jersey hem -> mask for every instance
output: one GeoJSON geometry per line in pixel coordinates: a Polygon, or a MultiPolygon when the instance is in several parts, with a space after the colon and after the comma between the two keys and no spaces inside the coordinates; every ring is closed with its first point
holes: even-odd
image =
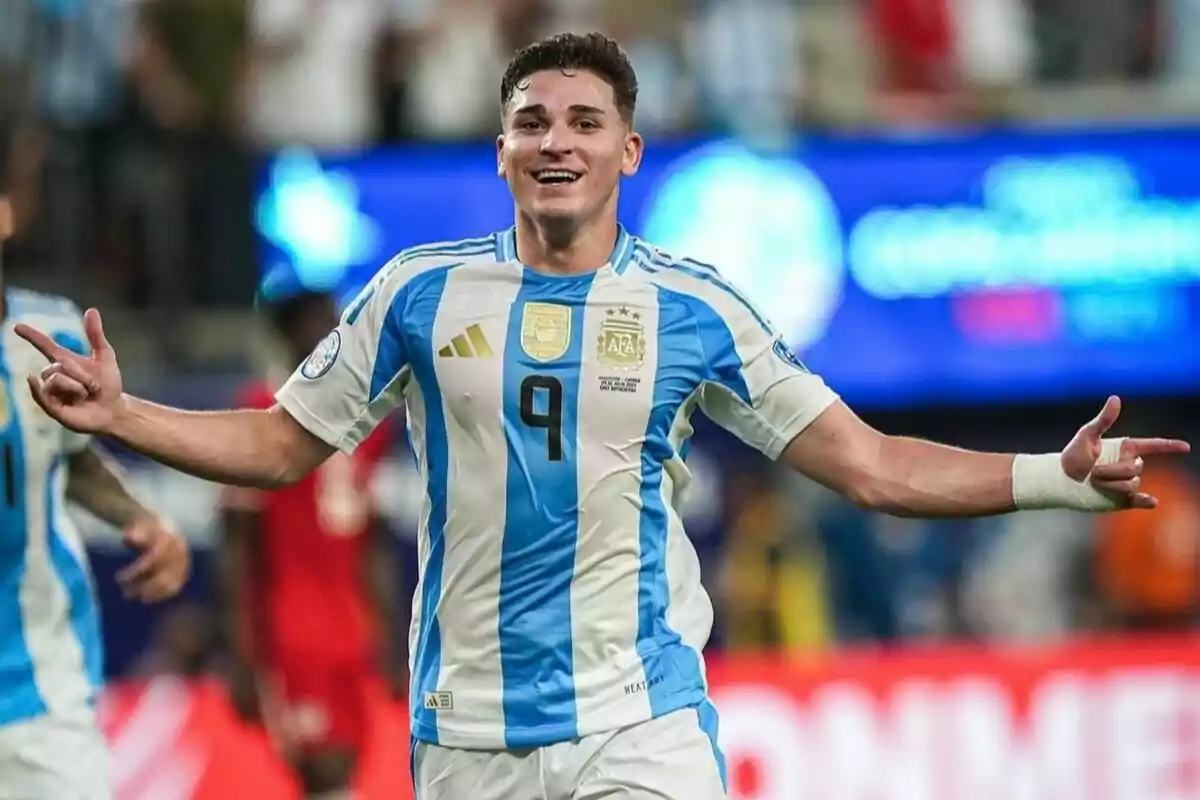
{"type": "Polygon", "coordinates": [[[704,688],[694,686],[683,691],[671,702],[665,703],[654,713],[617,718],[610,723],[592,728],[580,729],[574,724],[561,724],[531,728],[506,728],[502,736],[470,733],[443,726],[433,726],[413,718],[410,724],[412,738],[431,746],[468,750],[505,750],[547,747],[573,740],[636,726],[681,710],[699,707],[709,699],[704,688]]]}

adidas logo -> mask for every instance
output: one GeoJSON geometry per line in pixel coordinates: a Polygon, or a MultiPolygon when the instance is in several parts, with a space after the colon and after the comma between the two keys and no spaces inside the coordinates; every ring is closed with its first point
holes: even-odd
{"type": "Polygon", "coordinates": [[[479,324],[472,324],[466,330],[453,338],[450,344],[445,346],[438,351],[438,357],[481,358],[493,358],[493,352],[489,345],[482,329],[479,324]]]}
{"type": "Polygon", "coordinates": [[[443,711],[454,710],[453,693],[448,691],[425,692],[424,704],[424,708],[428,710],[443,711]]]}

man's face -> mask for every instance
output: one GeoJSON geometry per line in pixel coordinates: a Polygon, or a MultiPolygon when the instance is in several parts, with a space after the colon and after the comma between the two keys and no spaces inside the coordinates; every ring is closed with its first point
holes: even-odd
{"type": "Polygon", "coordinates": [[[535,73],[519,85],[504,111],[504,132],[497,141],[500,174],[506,178],[519,210],[539,220],[579,223],[602,210],[614,198],[619,178],[637,173],[644,145],[639,135],[631,131],[618,112],[611,85],[593,72],[548,70],[535,73]]]}

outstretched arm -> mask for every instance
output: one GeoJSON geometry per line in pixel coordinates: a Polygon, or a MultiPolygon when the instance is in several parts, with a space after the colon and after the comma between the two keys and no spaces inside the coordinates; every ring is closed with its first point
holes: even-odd
{"type": "Polygon", "coordinates": [[[208,412],[191,412],[160,405],[126,395],[122,399],[122,409],[106,435],[167,466],[214,482],[260,488],[274,488],[297,481],[325,461],[335,449],[311,434],[280,406],[267,410],[243,410],[208,412]]]}
{"type": "Polygon", "coordinates": [[[104,435],[177,470],[222,483],[270,488],[298,480],[325,460],[335,449],[306,430],[290,413],[279,407],[266,411],[248,410],[213,412],[190,412],[151,403],[125,394],[116,356],[103,331],[99,313],[93,309],[85,314],[84,325],[92,355],[79,355],[59,345],[45,333],[26,325],[18,325],[15,332],[39,350],[50,362],[40,375],[28,377],[30,391],[44,411],[71,431],[104,435]]]}
{"type": "Polygon", "coordinates": [[[719,279],[700,280],[680,272],[665,271],[659,279],[677,291],[693,295],[714,312],[705,323],[713,329],[712,346],[706,350],[708,375],[699,395],[700,406],[712,419],[772,459],[778,459],[862,506],[900,516],[939,517],[995,515],[1019,509],[1060,508],[1097,512],[1131,508],[1153,508],[1157,500],[1139,490],[1144,457],[1189,452],[1187,442],[1161,439],[1103,439],[1120,414],[1120,401],[1112,396],[1096,419],[1083,426],[1062,452],[1036,455],[973,452],[915,439],[884,435],[859,419],[826,384],[797,358],[780,334],[734,290],[719,291],[719,279]]]}
{"type": "Polygon", "coordinates": [[[84,315],[84,327],[91,350],[90,355],[78,355],[59,345],[45,333],[27,325],[16,325],[15,332],[39,350],[50,362],[40,375],[28,377],[30,392],[44,411],[70,430],[110,437],[168,466],[208,480],[257,488],[272,488],[298,480],[318,466],[337,449],[352,451],[402,402],[411,371],[401,320],[413,273],[402,256],[383,269],[353,304],[336,329],[331,332],[276,395],[277,405],[269,410],[190,412],[159,405],[125,394],[115,353],[104,334],[99,313],[93,308],[84,315]]]}
{"type": "Polygon", "coordinates": [[[1188,452],[1188,445],[1182,441],[1154,439],[1102,439],[1105,432],[1116,422],[1121,403],[1112,397],[1098,417],[1081,428],[1062,454],[1030,455],[973,452],[922,440],[884,435],[867,425],[840,401],[832,405],[786,447],[781,460],[862,506],[898,516],[929,517],[969,517],[1002,514],[1019,509],[1068,508],[1086,512],[1155,507],[1156,499],[1139,491],[1144,456],[1188,452]]]}

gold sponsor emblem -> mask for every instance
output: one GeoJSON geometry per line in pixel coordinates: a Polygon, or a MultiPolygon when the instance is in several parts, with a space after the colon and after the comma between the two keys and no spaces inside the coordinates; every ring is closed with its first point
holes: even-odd
{"type": "Polygon", "coordinates": [[[4,379],[0,377],[0,429],[7,428],[10,421],[10,414],[8,386],[4,379]]]}
{"type": "Polygon", "coordinates": [[[444,358],[493,358],[493,352],[482,329],[479,324],[471,324],[464,332],[457,335],[452,339],[451,343],[439,349],[438,356],[444,358]]]}
{"type": "Polygon", "coordinates": [[[625,370],[637,369],[644,363],[646,346],[643,326],[640,313],[623,307],[617,309],[608,309],[605,319],[601,322],[598,340],[598,359],[605,365],[616,369],[625,370]]]}
{"type": "Polygon", "coordinates": [[[571,333],[571,307],[562,305],[537,302],[527,302],[524,307],[522,320],[521,339],[522,348],[529,356],[538,361],[549,362],[561,357],[568,350],[571,333]]]}

